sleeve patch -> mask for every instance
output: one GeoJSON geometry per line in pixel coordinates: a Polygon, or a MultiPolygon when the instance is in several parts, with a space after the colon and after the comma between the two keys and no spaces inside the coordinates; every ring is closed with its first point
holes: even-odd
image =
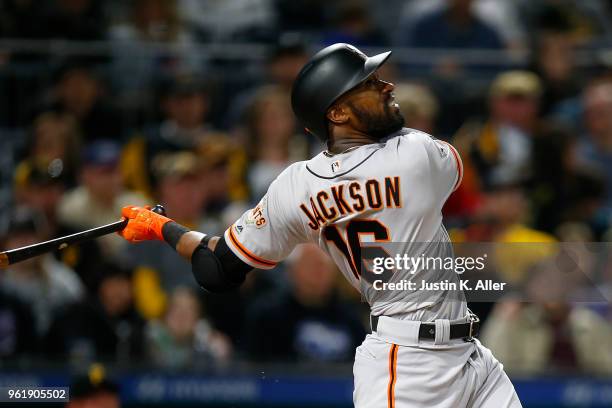
{"type": "MultiPolygon", "coordinates": [[[[267,224],[267,220],[268,216],[267,211],[267,199],[265,196],[254,209],[249,210],[244,220],[245,226],[253,226],[259,229],[265,227],[267,224]]],[[[239,233],[242,231],[236,231],[239,233]]]]}

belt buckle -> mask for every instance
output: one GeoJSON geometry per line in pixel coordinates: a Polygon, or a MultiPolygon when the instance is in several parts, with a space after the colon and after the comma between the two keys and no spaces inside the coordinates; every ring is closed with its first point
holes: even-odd
{"type": "Polygon", "coordinates": [[[478,322],[480,321],[477,315],[470,313],[469,316],[469,331],[468,336],[464,338],[464,341],[469,342],[473,342],[474,340],[473,333],[474,335],[473,325],[478,322]]]}

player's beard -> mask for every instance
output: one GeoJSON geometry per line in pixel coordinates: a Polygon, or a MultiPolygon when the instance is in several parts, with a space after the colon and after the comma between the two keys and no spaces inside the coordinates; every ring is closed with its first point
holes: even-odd
{"type": "Polygon", "coordinates": [[[399,130],[404,126],[405,120],[402,114],[397,110],[392,109],[386,102],[384,105],[383,110],[383,114],[372,113],[372,112],[360,108],[349,102],[347,102],[354,113],[365,127],[366,128],[362,130],[375,140],[379,140],[399,130]]]}

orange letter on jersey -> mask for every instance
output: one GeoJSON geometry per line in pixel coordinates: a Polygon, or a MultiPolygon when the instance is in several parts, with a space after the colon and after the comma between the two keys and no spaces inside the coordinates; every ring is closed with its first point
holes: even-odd
{"type": "Polygon", "coordinates": [[[344,215],[347,213],[352,213],[353,211],[347,203],[344,198],[343,191],[344,185],[340,185],[331,187],[333,197],[337,207],[341,214],[344,215]]]}
{"type": "Polygon", "coordinates": [[[400,208],[402,207],[400,191],[400,177],[396,176],[392,179],[389,177],[385,177],[385,184],[386,206],[391,207],[400,208]]]}
{"type": "Polygon", "coordinates": [[[325,218],[329,219],[327,220],[332,220],[336,218],[337,214],[336,208],[332,207],[328,209],[325,205],[324,201],[328,200],[329,199],[329,195],[328,193],[324,191],[320,191],[317,195],[317,201],[322,212],[325,218]]]}
{"type": "Polygon", "coordinates": [[[316,219],[310,212],[304,204],[301,204],[300,207],[309,219],[310,221],[308,224],[309,227],[315,231],[319,229],[319,226],[316,219]]]}
{"type": "Polygon", "coordinates": [[[358,202],[358,204],[353,204],[353,206],[354,210],[359,212],[364,210],[365,206],[363,198],[359,192],[361,188],[361,186],[356,182],[352,182],[349,186],[349,191],[350,197],[358,202]]]}

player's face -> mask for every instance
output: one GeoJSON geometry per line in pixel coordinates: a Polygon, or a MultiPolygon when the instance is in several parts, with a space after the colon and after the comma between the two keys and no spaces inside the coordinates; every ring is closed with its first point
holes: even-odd
{"type": "Polygon", "coordinates": [[[404,123],[404,118],[401,113],[398,105],[395,101],[393,92],[394,86],[392,83],[384,81],[379,78],[377,73],[373,73],[369,78],[356,88],[353,89],[342,98],[342,102],[348,109],[351,121],[356,129],[362,131],[377,140],[397,131],[403,127],[404,123]]]}

